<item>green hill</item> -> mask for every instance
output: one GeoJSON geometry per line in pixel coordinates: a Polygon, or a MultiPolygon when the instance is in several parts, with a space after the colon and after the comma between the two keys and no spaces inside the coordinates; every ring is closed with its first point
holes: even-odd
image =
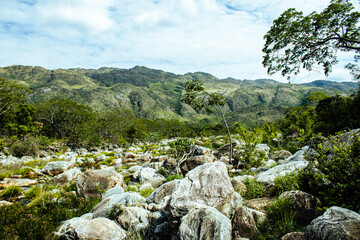
{"type": "Polygon", "coordinates": [[[28,98],[34,104],[54,98],[63,98],[70,99],[90,107],[96,111],[100,111],[115,107],[130,109],[137,117],[153,119],[159,118],[176,119],[183,121],[194,121],[205,119],[211,122],[219,120],[217,116],[208,116],[201,112],[196,112],[189,106],[180,102],[185,82],[194,78],[202,80],[207,90],[226,92],[227,102],[225,109],[227,116],[231,122],[241,121],[249,125],[253,125],[266,121],[272,121],[283,117],[286,108],[304,104],[306,96],[312,91],[321,91],[331,94],[338,93],[346,95],[354,92],[357,88],[357,83],[348,83],[321,81],[302,85],[281,83],[270,79],[244,80],[238,80],[233,78],[219,79],[207,73],[197,72],[180,75],[139,66],[129,69],[109,68],[105,67],[98,69],[86,69],[78,68],[49,70],[41,67],[21,66],[0,67],[0,77],[17,81],[27,85],[33,92],[28,98]]]}

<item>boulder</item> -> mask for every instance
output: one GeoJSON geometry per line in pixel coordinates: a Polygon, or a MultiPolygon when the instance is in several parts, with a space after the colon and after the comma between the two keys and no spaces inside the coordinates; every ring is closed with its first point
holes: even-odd
{"type": "Polygon", "coordinates": [[[268,156],[270,152],[270,147],[266,144],[257,144],[256,146],[256,150],[259,152],[263,152],[267,155],[265,156],[268,156]]]}
{"type": "Polygon", "coordinates": [[[178,187],[181,180],[177,179],[172,181],[171,181],[164,184],[159,187],[153,191],[150,195],[146,200],[146,202],[150,204],[151,203],[159,204],[166,196],[171,196],[173,193],[178,187]]]}
{"type": "Polygon", "coordinates": [[[185,175],[190,171],[198,166],[199,166],[206,163],[214,162],[216,159],[213,155],[199,155],[191,157],[190,157],[186,159],[180,163],[180,169],[183,175],[185,175]]]}
{"type": "Polygon", "coordinates": [[[256,181],[261,182],[263,182],[270,185],[273,185],[276,177],[283,176],[289,173],[295,172],[303,169],[307,167],[308,165],[308,161],[304,160],[300,160],[303,159],[303,156],[297,156],[299,157],[292,159],[295,161],[290,161],[286,163],[278,165],[264,172],[259,173],[256,177],[256,181]]]}
{"type": "MultiPolygon", "coordinates": [[[[229,156],[230,148],[230,144],[228,144],[230,143],[226,144],[222,146],[212,153],[218,158],[219,160],[221,156],[229,156]]],[[[232,148],[234,149],[236,146],[237,144],[234,140],[232,143],[232,148]]]]}
{"type": "Polygon", "coordinates": [[[112,195],[104,199],[94,207],[91,211],[93,214],[94,218],[101,217],[107,217],[112,209],[114,205],[123,205],[124,207],[132,204],[138,202],[145,202],[145,198],[138,194],[139,193],[131,192],[124,192],[126,193],[112,195]]]}
{"type": "Polygon", "coordinates": [[[207,155],[211,154],[212,150],[208,148],[197,145],[194,145],[191,150],[190,155],[190,156],[194,156],[207,155]]]}
{"type": "Polygon", "coordinates": [[[244,205],[252,209],[254,209],[261,212],[265,213],[265,210],[267,206],[268,206],[275,201],[276,201],[277,198],[272,197],[265,197],[261,198],[258,198],[247,200],[244,201],[244,205]]]}
{"type": "Polygon", "coordinates": [[[121,240],[126,238],[126,232],[119,225],[112,221],[106,218],[97,218],[89,220],[83,217],[75,218],[66,221],[61,224],[59,231],[55,234],[59,235],[59,239],[66,240],[71,240],[75,239],[84,240],[94,240],[98,239],[105,240],[121,240]]]}
{"type": "Polygon", "coordinates": [[[100,155],[95,158],[95,162],[101,162],[107,159],[107,157],[103,154],[100,155]]]}
{"type": "Polygon", "coordinates": [[[12,203],[4,200],[0,200],[0,207],[12,205],[12,203]]]}
{"type": "Polygon", "coordinates": [[[260,218],[264,218],[265,214],[259,211],[252,209],[249,208],[245,206],[242,206],[237,209],[233,218],[232,221],[233,237],[238,236],[247,238],[251,236],[251,235],[259,232],[259,230],[256,224],[258,219],[260,218]]]}
{"type": "Polygon", "coordinates": [[[162,184],[166,180],[165,177],[158,173],[156,173],[156,170],[152,168],[148,167],[147,167],[140,169],[139,176],[140,184],[143,184],[147,182],[151,183],[152,187],[155,188],[156,188],[162,184]]]}
{"type": "Polygon", "coordinates": [[[240,180],[237,178],[231,178],[231,182],[233,187],[236,192],[240,193],[240,195],[247,192],[246,191],[247,188],[245,184],[242,180],[240,180]]]}
{"type": "Polygon", "coordinates": [[[112,188],[116,186],[123,186],[123,176],[118,173],[112,168],[106,168],[108,169],[93,170],[89,171],[79,174],[75,181],[76,187],[76,191],[77,195],[82,197],[89,198],[101,198],[101,192],[105,191],[112,188]]]}
{"type": "Polygon", "coordinates": [[[173,193],[170,203],[170,208],[172,216],[176,218],[184,216],[193,208],[199,205],[204,205],[216,208],[226,216],[229,217],[235,212],[236,208],[242,204],[242,199],[240,195],[234,191],[229,177],[227,171],[226,165],[221,162],[215,162],[213,163],[207,163],[199,166],[189,172],[184,179],[180,180],[178,187],[173,193]]]}
{"type": "Polygon", "coordinates": [[[360,215],[353,211],[339,207],[335,206],[330,208],[321,216],[313,220],[310,225],[308,225],[304,234],[304,240],[320,240],[324,239],[331,240],[356,240],[360,239],[360,215]]]}
{"type": "Polygon", "coordinates": [[[291,152],[290,152],[286,150],[278,150],[280,151],[276,151],[268,157],[270,157],[270,158],[276,161],[280,160],[284,160],[291,156],[292,156],[291,152]]]}
{"type": "Polygon", "coordinates": [[[61,185],[65,185],[76,179],[77,176],[82,173],[80,169],[78,168],[73,168],[71,169],[66,171],[52,178],[53,183],[61,185]]]}
{"type": "Polygon", "coordinates": [[[232,233],[231,223],[229,219],[213,207],[206,207],[195,208],[191,210],[188,214],[183,217],[179,229],[180,239],[187,240],[213,239],[224,240],[231,240],[231,231],[232,233]]]}
{"type": "Polygon", "coordinates": [[[62,161],[54,161],[46,164],[41,171],[44,175],[45,174],[52,176],[57,175],[66,171],[72,167],[74,166],[74,162],[62,161]]]}
{"type": "Polygon", "coordinates": [[[117,186],[119,187],[115,187],[108,190],[102,195],[102,200],[104,200],[106,198],[116,194],[121,194],[125,192],[123,188],[124,187],[117,186]]]}
{"type": "Polygon", "coordinates": [[[0,188],[6,188],[10,186],[28,187],[29,187],[36,184],[37,183],[36,180],[26,179],[18,179],[10,178],[6,178],[2,181],[0,181],[0,188]]]}
{"type": "Polygon", "coordinates": [[[149,220],[151,213],[151,212],[140,207],[126,207],[124,208],[123,208],[121,213],[117,218],[117,222],[126,230],[138,232],[144,234],[147,229],[148,229],[149,225],[149,220]]]}
{"type": "Polygon", "coordinates": [[[293,233],[289,233],[283,236],[280,240],[303,240],[304,238],[304,233],[300,232],[291,232],[293,233]]]}
{"type": "Polygon", "coordinates": [[[309,224],[314,218],[318,217],[318,215],[316,209],[321,206],[320,205],[320,200],[312,195],[309,194],[299,190],[295,191],[288,191],[281,194],[280,197],[291,199],[293,208],[297,211],[296,220],[296,222],[300,225],[305,226],[309,224]]]}

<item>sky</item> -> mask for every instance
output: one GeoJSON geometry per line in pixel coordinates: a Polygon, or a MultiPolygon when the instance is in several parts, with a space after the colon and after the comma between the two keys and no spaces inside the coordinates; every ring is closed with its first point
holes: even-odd
{"type": "MultiPolygon", "coordinates": [[[[288,81],[279,74],[269,76],[262,64],[262,49],[264,45],[263,37],[270,28],[273,21],[284,11],[292,7],[307,14],[313,11],[321,11],[329,4],[329,0],[177,0],[0,0],[0,66],[20,65],[41,66],[49,69],[66,68],[94,68],[107,67],[130,68],[138,65],[180,74],[199,71],[209,73],[219,78],[255,79],[268,78],[283,82],[288,81]]],[[[339,54],[340,63],[335,66],[331,75],[327,79],[323,74],[322,69],[316,69],[311,72],[302,71],[300,75],[291,80],[295,83],[309,82],[320,79],[339,81],[350,81],[351,77],[344,67],[347,62],[352,62],[353,54],[339,54]]]]}

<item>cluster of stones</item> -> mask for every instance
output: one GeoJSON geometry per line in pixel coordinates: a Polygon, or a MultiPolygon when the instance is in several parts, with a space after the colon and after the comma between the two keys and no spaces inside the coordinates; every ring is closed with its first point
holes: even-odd
{"type": "MultiPolygon", "coordinates": [[[[307,146],[292,155],[286,151],[280,151],[271,156],[267,145],[261,144],[258,149],[265,152],[269,160],[262,167],[251,170],[258,174],[254,176],[240,176],[231,178],[227,173],[240,171],[229,167],[226,151],[218,150],[214,152],[204,147],[195,146],[189,156],[179,163],[175,160],[167,156],[154,157],[149,154],[139,154],[121,149],[113,151],[116,157],[110,166],[103,165],[100,169],[81,170],[78,166],[86,160],[82,157],[89,153],[86,149],[81,149],[56,157],[57,161],[49,162],[42,170],[34,169],[34,173],[43,178],[47,178],[60,186],[75,181],[76,189],[75,193],[78,197],[89,198],[101,198],[101,202],[94,207],[91,212],[79,217],[70,219],[62,223],[56,233],[62,239],[126,239],[131,234],[139,234],[149,240],[172,239],[246,239],[259,231],[256,222],[267,217],[263,208],[276,199],[265,198],[244,201],[240,193],[246,188],[244,181],[247,177],[271,185],[276,177],[305,168],[308,164],[304,156],[311,151],[307,146]],[[185,177],[164,183],[166,179],[156,170],[164,167],[178,169],[185,177]],[[136,182],[139,191],[152,188],[152,194],[146,198],[134,191],[125,191],[131,184],[136,182]],[[124,184],[124,177],[132,178],[132,183],[124,184]],[[130,165],[130,169],[122,169],[123,165],[130,165]]],[[[360,214],[338,207],[329,208],[322,216],[318,216],[315,211],[319,204],[318,199],[302,191],[291,191],[282,193],[282,197],[292,199],[293,206],[300,214],[298,218],[299,222],[307,225],[305,233],[289,233],[281,239],[360,239],[360,214]]],[[[40,178],[36,180],[16,178],[8,178],[0,182],[0,187],[4,188],[11,185],[16,185],[24,187],[39,183],[40,178]]],[[[30,159],[16,159],[2,155],[0,161],[4,164],[24,162],[30,159]]],[[[100,162],[106,160],[107,156],[99,153],[96,157],[86,161],[100,162]]],[[[50,159],[55,156],[44,157],[50,159]]]]}

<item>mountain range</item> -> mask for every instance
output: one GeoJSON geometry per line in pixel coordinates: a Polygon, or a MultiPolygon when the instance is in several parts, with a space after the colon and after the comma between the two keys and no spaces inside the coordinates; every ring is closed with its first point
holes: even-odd
{"type": "Polygon", "coordinates": [[[194,110],[189,106],[180,102],[184,89],[184,82],[194,79],[201,79],[207,91],[223,92],[226,96],[226,104],[224,109],[227,117],[231,123],[240,121],[247,125],[252,126],[267,121],[275,121],[283,117],[287,108],[305,104],[305,99],[311,92],[318,91],[334,94],[348,95],[355,92],[358,88],[357,82],[333,82],[321,80],[303,84],[293,84],[281,83],[270,79],[240,80],[232,78],[220,79],[208,73],[198,72],[181,75],[139,66],[129,69],[111,68],[105,67],[97,69],[87,69],[79,68],[50,70],[37,66],[27,66],[17,65],[0,68],[0,77],[5,79],[14,80],[27,86],[34,92],[27,97],[35,104],[54,98],[63,98],[72,100],[85,105],[99,112],[118,107],[131,110],[139,118],[147,118],[152,119],[161,118],[200,122],[204,124],[212,124],[220,120],[216,113],[210,117],[203,112],[194,110]]]}

